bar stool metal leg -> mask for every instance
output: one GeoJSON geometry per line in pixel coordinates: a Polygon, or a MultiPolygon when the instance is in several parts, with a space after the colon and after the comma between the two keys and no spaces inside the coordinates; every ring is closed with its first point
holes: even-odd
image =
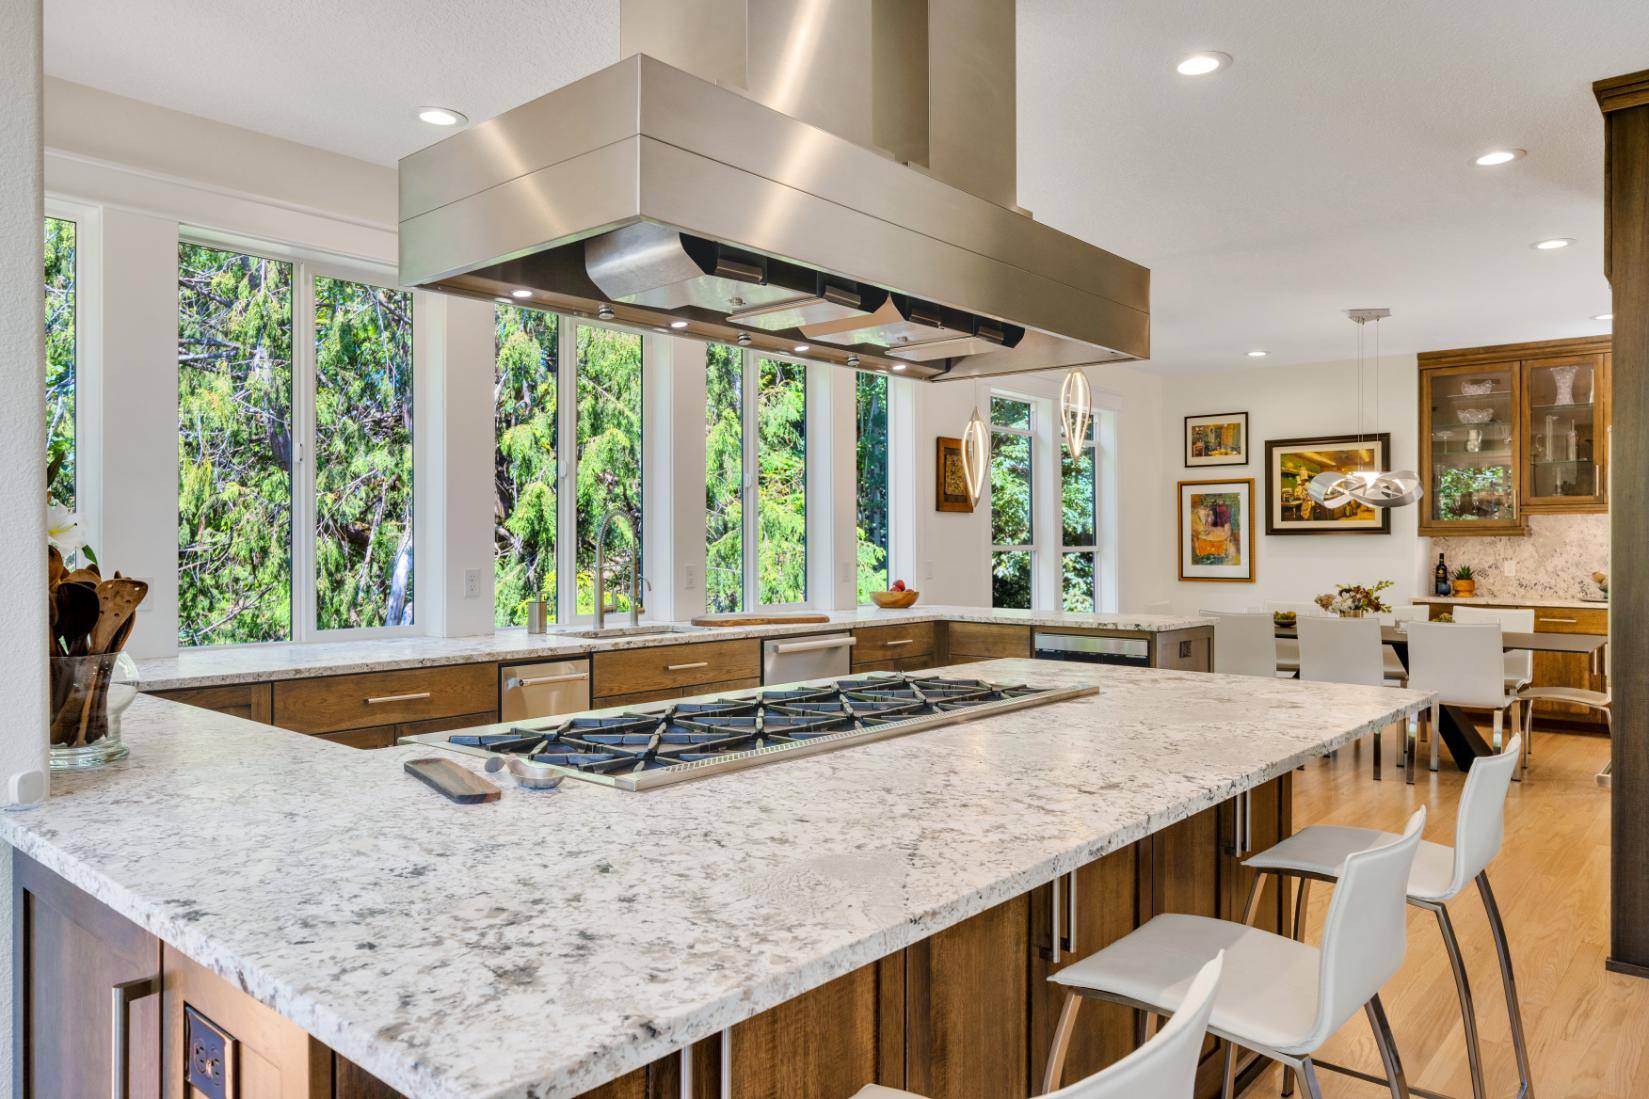
{"type": "Polygon", "coordinates": [[[1479,1038],[1468,978],[1452,923],[1445,906],[1439,903],[1434,909],[1456,984],[1460,1002],[1466,1048],[1474,1099],[1486,1099],[1479,1038]]]}
{"type": "MultiPolygon", "coordinates": [[[[1303,1059],[1301,1068],[1299,1072],[1308,1099],[1322,1099],[1321,1089],[1317,1078],[1312,1060],[1308,1057],[1303,1059]]],[[[1292,1086],[1293,1072],[1287,1073],[1287,1081],[1283,1095],[1287,1096],[1292,1094],[1292,1086]]]]}
{"type": "Polygon", "coordinates": [[[1512,1038],[1521,1082],[1519,1099],[1535,1099],[1527,1047],[1508,943],[1503,922],[1485,871],[1479,873],[1476,880],[1486,911],[1500,966],[1508,1008],[1512,1038]]]}
{"type": "Polygon", "coordinates": [[[1392,1032],[1379,997],[1375,995],[1366,1005],[1366,1010],[1386,1071],[1393,1099],[1411,1099],[1410,1091],[1405,1078],[1392,1032]]]}
{"type": "Polygon", "coordinates": [[[1042,1086],[1042,1094],[1052,1093],[1059,1087],[1077,1012],[1081,1005],[1081,998],[1076,992],[1068,992],[1057,1023],[1042,1086]]]}
{"type": "Polygon", "coordinates": [[[1304,942],[1304,937],[1309,894],[1310,878],[1300,877],[1297,892],[1293,926],[1293,937],[1295,941],[1304,942]]]}

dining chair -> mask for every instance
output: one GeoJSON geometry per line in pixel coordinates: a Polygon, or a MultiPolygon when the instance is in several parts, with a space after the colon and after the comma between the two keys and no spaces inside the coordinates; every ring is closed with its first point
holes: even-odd
{"type": "MultiPolygon", "coordinates": [[[[1457,605],[1452,612],[1455,623],[1468,624],[1498,623],[1503,632],[1533,633],[1535,629],[1535,611],[1531,608],[1488,608],[1457,605]]],[[[1533,677],[1533,652],[1526,650],[1514,650],[1503,653],[1505,689],[1508,693],[1515,693],[1530,685],[1533,677]]]]}
{"type": "MultiPolygon", "coordinates": [[[[1300,645],[1296,639],[1279,638],[1275,640],[1277,670],[1292,675],[1299,670],[1300,645]]],[[[1328,612],[1313,602],[1302,603],[1279,601],[1268,601],[1265,605],[1265,610],[1270,614],[1285,613],[1294,613],[1297,622],[1300,618],[1311,617],[1329,617],[1328,612]]]]}
{"type": "Polygon", "coordinates": [[[1214,668],[1215,673],[1258,676],[1274,678],[1279,674],[1275,659],[1275,626],[1273,616],[1268,612],[1255,613],[1201,610],[1200,615],[1214,620],[1215,639],[1214,668]]]}
{"type": "MultiPolygon", "coordinates": [[[[1119,1061],[1062,1089],[1043,1092],[1046,1099],[1193,1099],[1197,1072],[1209,1018],[1219,987],[1224,958],[1223,951],[1205,964],[1191,981],[1177,1010],[1159,1032],[1119,1061]]],[[[870,1085],[855,1093],[853,1099],[922,1099],[917,1094],[880,1085],[870,1085]]],[[[1059,1084],[1057,1079],[1043,1085],[1048,1089],[1059,1084]]]]}
{"type": "MultiPolygon", "coordinates": [[[[1430,607],[1424,604],[1396,605],[1391,612],[1380,616],[1382,624],[1395,626],[1414,621],[1425,621],[1429,619],[1430,607]]],[[[1387,678],[1396,681],[1401,685],[1406,685],[1407,677],[1407,668],[1399,656],[1395,647],[1386,644],[1383,650],[1383,663],[1387,678]]]]}
{"type": "Polygon", "coordinates": [[[1498,622],[1479,624],[1412,622],[1407,627],[1409,658],[1409,689],[1436,693],[1429,715],[1430,769],[1437,772],[1440,760],[1439,718],[1441,706],[1492,713],[1493,747],[1497,753],[1503,749],[1505,716],[1509,710],[1513,735],[1521,734],[1520,701],[1505,689],[1502,631],[1498,622]]]}
{"type": "MultiPolygon", "coordinates": [[[[1300,680],[1306,681],[1383,686],[1388,685],[1388,674],[1385,665],[1381,623],[1377,617],[1349,618],[1306,616],[1297,620],[1300,650],[1300,680]]],[[[1372,733],[1373,776],[1377,781],[1381,776],[1382,730],[1377,730],[1372,733]]]]}

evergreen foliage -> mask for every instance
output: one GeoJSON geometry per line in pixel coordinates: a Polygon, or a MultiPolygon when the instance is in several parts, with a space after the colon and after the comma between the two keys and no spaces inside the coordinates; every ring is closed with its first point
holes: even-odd
{"type": "Polygon", "coordinates": [[[49,497],[70,510],[76,506],[75,456],[76,416],[77,227],[74,222],[48,217],[44,220],[44,294],[47,466],[57,463],[57,474],[47,489],[49,497]]]}

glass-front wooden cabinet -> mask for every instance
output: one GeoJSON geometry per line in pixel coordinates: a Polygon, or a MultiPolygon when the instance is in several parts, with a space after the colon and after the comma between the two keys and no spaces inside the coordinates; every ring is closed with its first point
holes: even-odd
{"type": "Polygon", "coordinates": [[[1523,533],[1532,512],[1607,511],[1610,340],[1605,337],[1423,353],[1419,357],[1420,474],[1426,488],[1419,533],[1432,536],[1523,533]]]}
{"type": "Polygon", "coordinates": [[[1522,499],[1524,506],[1544,510],[1591,510],[1605,503],[1607,446],[1603,427],[1607,422],[1606,355],[1596,354],[1522,361],[1522,387],[1526,395],[1523,426],[1527,445],[1523,460],[1522,499]]]}

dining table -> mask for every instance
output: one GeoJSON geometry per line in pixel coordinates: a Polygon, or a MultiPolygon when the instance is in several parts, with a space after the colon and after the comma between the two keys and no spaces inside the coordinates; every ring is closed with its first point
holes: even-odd
{"type": "MultiPolygon", "coordinates": [[[[1585,655],[1590,657],[1593,674],[1601,674],[1604,666],[1604,652],[1609,640],[1608,635],[1592,634],[1502,631],[1503,651],[1525,651],[1585,655]]],[[[1468,770],[1475,758],[1496,753],[1496,749],[1483,738],[1470,711],[1444,704],[1439,710],[1439,718],[1434,735],[1439,735],[1459,770],[1468,770]]],[[[1407,634],[1404,625],[1382,625],[1382,642],[1394,649],[1405,670],[1409,663],[1407,634]]],[[[1278,622],[1275,629],[1277,638],[1297,639],[1297,626],[1278,622]]],[[[1413,759],[1407,773],[1412,783],[1413,759]]]]}

